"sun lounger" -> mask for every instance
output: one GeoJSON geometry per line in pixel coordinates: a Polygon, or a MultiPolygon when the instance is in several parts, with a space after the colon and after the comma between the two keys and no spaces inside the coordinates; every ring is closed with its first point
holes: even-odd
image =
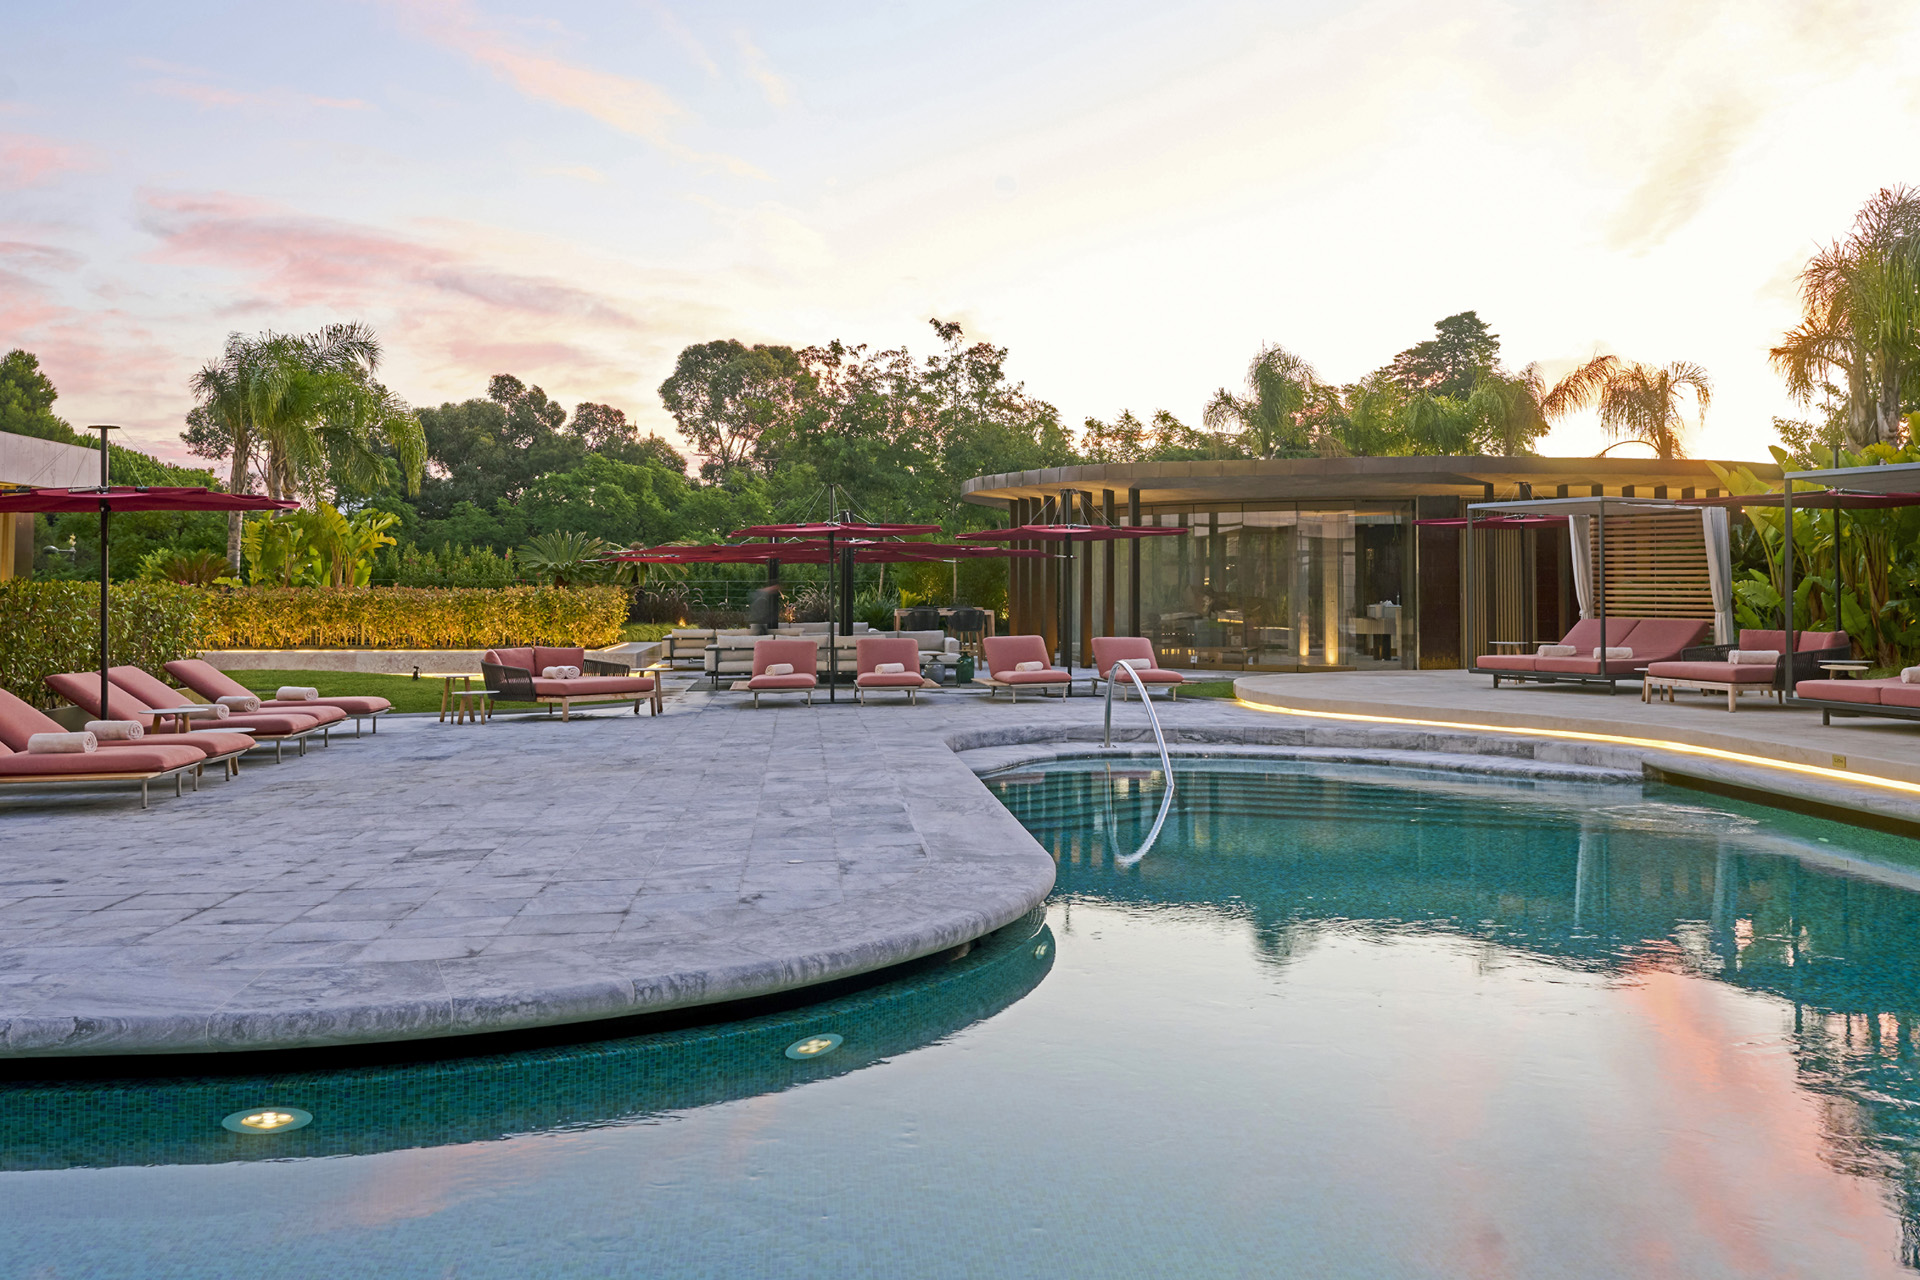
{"type": "Polygon", "coordinates": [[[988,687],[990,700],[1001,689],[1007,689],[1011,701],[1017,702],[1017,693],[1020,688],[1059,689],[1062,697],[1070,696],[1072,677],[1069,671],[1051,665],[1043,636],[986,636],[982,641],[983,656],[987,671],[975,677],[975,682],[988,687]],[[1038,669],[1018,670],[1019,663],[1042,663],[1038,669]]]}
{"type": "Polygon", "coordinates": [[[813,639],[795,638],[761,638],[754,647],[752,671],[745,688],[752,693],[754,706],[758,707],[761,694],[775,692],[804,692],[809,706],[818,683],[816,669],[819,647],[813,639]],[[780,665],[791,666],[791,672],[783,674],[769,674],[768,668],[780,665]]]}
{"type": "MultiPolygon", "coordinates": [[[[261,699],[261,711],[290,711],[300,713],[317,706],[334,707],[355,720],[357,738],[364,720],[372,725],[372,731],[377,734],[378,716],[391,710],[391,700],[377,696],[330,696],[312,700],[297,701],[272,699],[261,699]]],[[[183,685],[211,702],[221,697],[244,696],[252,692],[224,672],[201,659],[186,659],[167,662],[165,670],[183,685]]]]}
{"type": "MultiPolygon", "coordinates": [[[[1111,680],[1113,666],[1124,659],[1133,662],[1135,674],[1149,687],[1166,687],[1170,698],[1177,700],[1177,690],[1186,678],[1179,672],[1159,667],[1153,642],[1143,637],[1095,637],[1092,642],[1094,664],[1097,674],[1095,684],[1096,693],[1101,681],[1111,680]]],[[[1123,696],[1137,692],[1131,680],[1123,677],[1117,683],[1123,696]]]]}
{"type": "Polygon", "coordinates": [[[1675,661],[1708,630],[1709,622],[1697,619],[1608,617],[1605,621],[1605,648],[1629,650],[1627,654],[1602,658],[1594,652],[1601,646],[1601,620],[1581,619],[1558,644],[1562,647],[1572,646],[1574,654],[1489,654],[1477,656],[1469,671],[1492,676],[1496,689],[1503,679],[1518,682],[1605,684],[1611,694],[1621,679],[1638,679],[1638,672],[1654,662],[1675,661]]]}
{"type": "Polygon", "coordinates": [[[185,778],[192,777],[196,782],[206,762],[230,760],[214,751],[215,744],[201,739],[241,738],[245,735],[168,735],[165,740],[101,741],[95,751],[60,754],[32,754],[28,744],[34,734],[62,732],[62,725],[6,690],[0,690],[0,785],[100,782],[141,782],[142,808],[146,808],[148,783],[168,776],[175,778],[177,794],[185,778]]]}
{"type": "Polygon", "coordinates": [[[1744,629],[1737,645],[1697,646],[1685,649],[1678,660],[1650,663],[1642,690],[1642,701],[1648,701],[1657,692],[1670,701],[1676,689],[1726,693],[1728,710],[1735,711],[1739,694],[1750,692],[1773,692],[1783,699],[1791,678],[1810,681],[1819,677],[1821,661],[1844,661],[1851,654],[1851,641],[1845,632],[1797,632],[1791,664],[1785,653],[1785,631],[1744,629]],[[1781,655],[1772,662],[1734,662],[1729,655],[1734,651],[1772,651],[1781,655]]]}
{"type": "Polygon", "coordinates": [[[481,662],[486,688],[494,701],[543,704],[561,709],[563,722],[570,719],[571,706],[576,703],[632,702],[635,716],[644,702],[653,716],[662,709],[660,684],[651,676],[634,676],[626,664],[586,657],[584,648],[529,646],[487,650],[481,662]],[[577,668],[582,675],[565,678],[545,676],[545,670],[561,667],[577,668]]]}
{"type": "Polygon", "coordinates": [[[856,691],[862,706],[869,691],[887,689],[899,689],[907,692],[910,703],[917,702],[917,694],[925,682],[921,674],[919,642],[913,638],[860,637],[856,647],[856,691]],[[880,672],[877,668],[883,664],[899,664],[901,672],[880,672]]]}
{"type": "Polygon", "coordinates": [[[1823,725],[1831,725],[1833,718],[1874,717],[1920,720],[1920,683],[1909,683],[1896,676],[1878,679],[1823,678],[1797,680],[1787,700],[1787,706],[1821,710],[1823,725]]]}
{"type": "MultiPolygon", "coordinates": [[[[96,718],[139,721],[150,736],[171,726],[177,731],[185,722],[160,713],[188,704],[188,700],[136,668],[110,668],[109,706],[99,707],[98,673],[65,673],[45,677],[49,688],[96,718]],[[142,676],[167,695],[157,698],[158,708],[121,683],[129,670],[142,676]]],[[[325,734],[326,726],[315,716],[284,713],[231,716],[219,721],[219,730],[201,730],[249,737],[256,748],[272,743],[277,761],[283,758],[284,745],[292,741],[303,754],[305,739],[314,732],[325,734]]],[[[329,718],[344,718],[334,711],[329,718]]]]}

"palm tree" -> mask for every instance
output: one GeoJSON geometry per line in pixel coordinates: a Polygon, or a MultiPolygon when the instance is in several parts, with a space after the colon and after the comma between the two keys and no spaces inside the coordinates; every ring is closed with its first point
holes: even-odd
{"type": "Polygon", "coordinates": [[[1805,405],[1819,392],[1841,398],[1835,375],[1843,382],[1847,435],[1855,445],[1899,442],[1903,388],[1920,360],[1920,191],[1904,186],[1882,190],[1862,208],[1848,237],[1819,251],[1800,274],[1804,318],[1769,355],[1794,398],[1805,405]]]}
{"type": "MultiPolygon", "coordinates": [[[[254,338],[231,334],[221,359],[202,368],[191,384],[204,409],[229,432],[233,446],[230,491],[247,492],[250,465],[259,454],[267,493],[275,498],[300,493],[317,500],[325,490],[367,492],[398,480],[417,493],[427,447],[423,429],[410,410],[372,377],[381,356],[378,340],[366,325],[334,324],[311,335],[262,334],[254,338]]],[[[228,560],[237,575],[241,553],[240,516],[230,516],[228,560]]]]}
{"type": "Polygon", "coordinates": [[[1555,419],[1589,406],[1597,406],[1602,427],[1616,437],[1642,441],[1651,446],[1663,461],[1685,456],[1680,434],[1689,426],[1680,413],[1681,391],[1691,391],[1700,418],[1710,405],[1711,385],[1705,369],[1690,362],[1676,362],[1660,367],[1625,361],[1614,355],[1596,356],[1561,380],[1545,397],[1541,405],[1544,418],[1555,419]]]}
{"type": "Polygon", "coordinates": [[[1320,385],[1318,376],[1308,362],[1275,345],[1263,348],[1248,368],[1246,395],[1237,395],[1221,388],[1204,409],[1203,425],[1215,433],[1236,432],[1251,456],[1258,458],[1311,456],[1314,446],[1301,420],[1320,385]]]}
{"type": "Polygon", "coordinates": [[[1544,404],[1548,394],[1537,365],[1530,364],[1518,375],[1509,375],[1496,370],[1484,373],[1478,378],[1466,403],[1468,414],[1479,427],[1478,433],[1503,456],[1510,457],[1532,452],[1532,442],[1549,429],[1544,404]]]}

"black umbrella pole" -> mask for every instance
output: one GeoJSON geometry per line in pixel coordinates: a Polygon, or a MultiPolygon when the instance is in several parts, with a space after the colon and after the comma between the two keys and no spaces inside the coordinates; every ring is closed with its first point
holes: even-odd
{"type": "Polygon", "coordinates": [[[109,503],[103,499],[100,505],[100,529],[99,533],[100,553],[99,643],[100,651],[100,687],[99,714],[102,719],[111,718],[108,707],[109,679],[108,617],[109,609],[109,569],[108,552],[110,509],[109,503]]]}

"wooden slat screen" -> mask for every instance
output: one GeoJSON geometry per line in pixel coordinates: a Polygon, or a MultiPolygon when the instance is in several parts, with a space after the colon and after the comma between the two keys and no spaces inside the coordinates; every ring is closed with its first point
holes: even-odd
{"type": "Polygon", "coordinates": [[[1540,643],[1535,633],[1534,560],[1536,536],[1529,531],[1507,528],[1474,531],[1473,599],[1471,605],[1476,645],[1485,652],[1485,643],[1495,640],[1540,643]]]}
{"type": "MultiPolygon", "coordinates": [[[[1606,613],[1620,617],[1670,617],[1710,619],[1714,618],[1702,521],[1698,513],[1610,516],[1606,522],[1606,613]]],[[[1590,522],[1589,539],[1593,573],[1599,577],[1598,520],[1590,522]]]]}

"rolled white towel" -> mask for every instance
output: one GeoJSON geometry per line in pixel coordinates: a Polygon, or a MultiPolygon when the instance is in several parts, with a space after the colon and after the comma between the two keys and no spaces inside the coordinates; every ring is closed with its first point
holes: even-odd
{"type": "MultiPolygon", "coordinates": [[[[1631,647],[1621,646],[1606,646],[1604,654],[1604,660],[1629,659],[1633,657],[1633,651],[1631,647]]],[[[1593,659],[1603,659],[1602,651],[1596,647],[1592,652],[1593,659]]]]}
{"type": "Polygon", "coordinates": [[[223,695],[213,700],[216,704],[226,706],[233,712],[246,713],[259,711],[262,705],[259,697],[251,693],[241,695],[223,695]]]}
{"type": "Polygon", "coordinates": [[[38,754],[92,753],[97,750],[97,741],[93,732],[76,732],[38,733],[28,736],[28,754],[38,754]]]}
{"type": "MultiPolygon", "coordinates": [[[[178,710],[178,714],[184,714],[188,720],[200,720],[204,719],[221,720],[228,718],[232,713],[232,709],[224,704],[214,703],[197,705],[185,704],[178,710]]],[[[175,711],[170,707],[167,711],[175,711]]]]}
{"type": "Polygon", "coordinates": [[[319,699],[319,691],[313,687],[291,686],[281,686],[275,694],[275,701],[310,701],[319,699]]]}
{"type": "Polygon", "coordinates": [[[1902,669],[1900,676],[1902,683],[1920,684],[1920,667],[1909,667],[1902,669]]]}
{"type": "Polygon", "coordinates": [[[878,663],[874,669],[876,674],[896,675],[905,673],[905,667],[903,663],[896,662],[878,663]]]}
{"type": "Polygon", "coordinates": [[[765,668],[762,674],[770,676],[784,676],[793,674],[794,670],[793,665],[789,663],[774,663],[765,668]]]}
{"type": "Polygon", "coordinates": [[[1547,657],[1571,657],[1576,655],[1578,647],[1568,644],[1542,644],[1538,646],[1536,656],[1547,657]]]}
{"type": "Polygon", "coordinates": [[[93,735],[97,741],[133,741],[141,739],[144,735],[144,728],[138,721],[124,720],[96,720],[86,722],[84,730],[93,735]]]}
{"type": "Polygon", "coordinates": [[[1142,658],[1124,658],[1116,661],[1115,666],[1124,666],[1131,670],[1144,671],[1154,669],[1151,660],[1142,658]]]}
{"type": "Polygon", "coordinates": [[[1036,660],[1016,662],[1014,670],[1018,672],[1029,672],[1046,670],[1046,663],[1036,660]]]}
{"type": "Polygon", "coordinates": [[[1777,650],[1740,650],[1736,649],[1729,652],[1729,660],[1737,665],[1773,665],[1777,663],[1781,652],[1777,650]]]}

